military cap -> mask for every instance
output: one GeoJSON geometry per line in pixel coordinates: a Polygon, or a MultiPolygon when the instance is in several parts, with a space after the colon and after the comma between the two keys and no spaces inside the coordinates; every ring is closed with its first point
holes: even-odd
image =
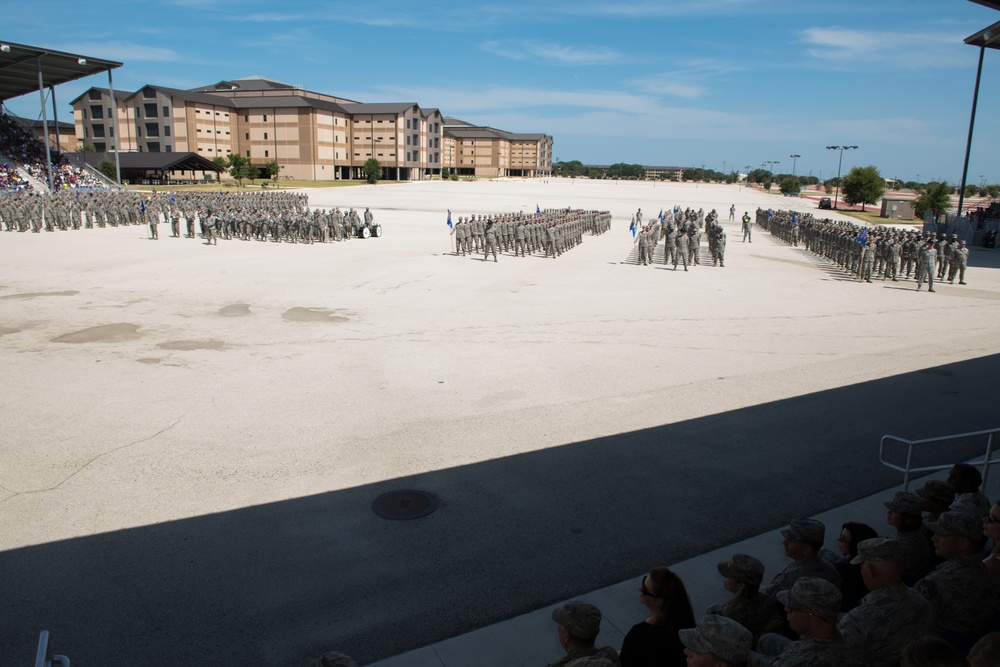
{"type": "Polygon", "coordinates": [[[956,490],[952,485],[944,481],[936,480],[929,480],[916,492],[918,496],[925,499],[929,499],[941,502],[945,502],[949,504],[954,501],[956,490]]]}
{"type": "Polygon", "coordinates": [[[733,665],[746,663],[753,637],[752,633],[739,623],[727,617],[716,614],[706,615],[694,628],[679,630],[679,637],[684,646],[696,652],[708,652],[733,665]]]}
{"type": "Polygon", "coordinates": [[[815,577],[804,577],[797,580],[790,590],[777,592],[777,597],[779,602],[786,607],[811,613],[829,620],[835,619],[841,607],[842,595],[838,587],[828,581],[815,577]]]}
{"type": "Polygon", "coordinates": [[[825,535],[825,527],[823,523],[813,519],[802,518],[792,520],[787,528],[782,529],[781,533],[783,537],[791,541],[800,541],[820,543],[823,542],[825,535]]]}
{"type": "Polygon", "coordinates": [[[956,535],[964,537],[975,543],[983,536],[981,520],[972,515],[964,512],[950,511],[941,514],[937,522],[928,522],[927,527],[937,535],[956,535]]]}
{"type": "Polygon", "coordinates": [[[898,541],[892,538],[871,538],[860,542],[857,546],[858,550],[858,555],[850,561],[852,565],[858,565],[865,561],[897,562],[902,561],[904,557],[901,546],[898,541]]]}
{"type": "Polygon", "coordinates": [[[916,494],[907,492],[897,492],[892,500],[884,503],[885,507],[891,511],[920,516],[923,510],[923,502],[916,494]]]}
{"type": "Polygon", "coordinates": [[[593,639],[599,634],[601,621],[601,613],[596,606],[579,600],[572,600],[553,610],[552,615],[553,620],[563,627],[573,635],[582,639],[593,639]]]}
{"type": "Polygon", "coordinates": [[[958,243],[961,245],[966,245],[966,241],[964,240],[962,240],[958,243]]]}
{"type": "Polygon", "coordinates": [[[723,561],[718,562],[717,569],[723,576],[748,585],[759,586],[762,582],[764,571],[764,566],[762,562],[751,556],[738,553],[723,561]]]}

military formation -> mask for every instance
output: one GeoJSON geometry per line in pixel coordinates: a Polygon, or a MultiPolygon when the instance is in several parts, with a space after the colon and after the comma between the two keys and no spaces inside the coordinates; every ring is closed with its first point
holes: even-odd
{"type": "Polygon", "coordinates": [[[663,240],[663,265],[672,265],[675,271],[680,264],[688,272],[688,266],[701,265],[700,251],[703,235],[706,239],[713,266],[724,267],[726,236],[714,208],[706,215],[703,208],[696,211],[690,208],[681,209],[676,205],[665,212],[661,212],[650,224],[643,226],[641,209],[634,215],[631,227],[634,233],[637,265],[647,266],[654,263],[653,257],[659,242],[663,240]]]}
{"type": "Polygon", "coordinates": [[[496,263],[498,252],[523,257],[537,254],[547,258],[556,258],[582,242],[584,234],[599,235],[610,229],[611,217],[609,211],[588,211],[568,208],[539,210],[532,214],[520,212],[485,215],[480,214],[457,218],[450,231],[453,255],[459,256],[483,254],[484,262],[491,256],[496,263]]]}
{"type": "Polygon", "coordinates": [[[6,231],[31,232],[35,233],[136,225],[147,225],[150,239],[159,240],[159,226],[168,225],[170,238],[203,238],[207,244],[217,244],[218,239],[232,239],[297,243],[312,243],[342,241],[359,236],[363,228],[375,229],[374,216],[368,208],[362,216],[354,209],[309,209],[307,195],[293,192],[229,193],[155,193],[151,195],[126,191],[62,191],[51,194],[28,194],[0,198],[0,226],[6,231]]]}
{"type": "Polygon", "coordinates": [[[757,209],[755,222],[781,241],[796,247],[801,244],[808,250],[827,259],[853,275],[860,281],[870,283],[875,279],[898,281],[904,279],[916,279],[918,291],[927,282],[929,291],[933,292],[935,279],[966,285],[965,276],[968,265],[969,250],[965,241],[960,241],[954,233],[948,240],[943,234],[920,233],[891,227],[863,227],[853,223],[827,219],[817,220],[809,213],[757,209]]]}

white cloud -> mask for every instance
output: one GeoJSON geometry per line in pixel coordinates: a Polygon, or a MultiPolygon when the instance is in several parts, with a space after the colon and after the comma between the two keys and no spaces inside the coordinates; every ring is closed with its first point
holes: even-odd
{"type": "Polygon", "coordinates": [[[570,65],[590,65],[615,63],[622,61],[622,56],[618,51],[606,47],[592,46],[577,47],[530,40],[508,40],[504,41],[490,40],[480,45],[483,51],[506,58],[516,60],[539,59],[559,64],[570,65]]]}
{"type": "Polygon", "coordinates": [[[813,27],[799,32],[799,40],[806,45],[806,53],[814,58],[834,67],[850,69],[855,68],[869,69],[879,65],[916,69],[930,67],[951,67],[965,64],[960,52],[964,37],[942,33],[907,33],[884,31],[813,27]]]}
{"type": "Polygon", "coordinates": [[[69,52],[90,55],[101,58],[125,62],[138,61],[161,62],[179,62],[184,59],[176,52],[171,49],[155,47],[126,42],[102,41],[100,42],[68,44],[62,50],[69,52]]]}

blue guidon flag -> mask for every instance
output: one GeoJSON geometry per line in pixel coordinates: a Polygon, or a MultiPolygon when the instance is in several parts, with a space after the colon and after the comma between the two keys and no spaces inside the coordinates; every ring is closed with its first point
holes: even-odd
{"type": "Polygon", "coordinates": [[[856,240],[856,242],[860,244],[864,248],[867,244],[867,228],[862,228],[856,240]]]}
{"type": "Polygon", "coordinates": [[[140,200],[140,211],[143,216],[145,215],[146,209],[144,201],[140,200]]]}
{"type": "Polygon", "coordinates": [[[634,216],[633,215],[630,225],[630,230],[633,237],[634,238],[635,237],[637,232],[636,225],[636,221],[634,216]]]}
{"type": "Polygon", "coordinates": [[[449,208],[447,211],[447,224],[449,228],[453,228],[453,225],[451,217],[451,212],[449,208]]]}
{"type": "Polygon", "coordinates": [[[538,204],[536,202],[536,214],[540,214],[540,212],[541,212],[538,204]]]}

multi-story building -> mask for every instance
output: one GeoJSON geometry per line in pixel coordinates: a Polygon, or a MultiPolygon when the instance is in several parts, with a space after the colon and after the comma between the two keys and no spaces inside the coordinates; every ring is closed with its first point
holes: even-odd
{"type": "Polygon", "coordinates": [[[493,177],[532,177],[550,175],[552,167],[552,137],[544,134],[518,134],[487,127],[478,127],[452,117],[445,120],[444,141],[444,160],[441,165],[459,175],[493,177]]]}
{"type": "MultiPolygon", "coordinates": [[[[390,180],[419,180],[440,174],[447,148],[444,119],[438,109],[423,109],[416,103],[362,103],[259,77],[250,77],[187,90],[148,85],[133,93],[116,91],[114,105],[107,89],[92,88],[72,101],[78,143],[94,145],[98,152],[117,150],[143,153],[166,152],[191,152],[210,160],[233,153],[249,158],[253,165],[263,170],[267,163],[277,161],[282,177],[307,180],[362,179],[365,162],[374,157],[383,166],[383,178],[390,180]],[[109,119],[117,113],[118,142],[109,119]]],[[[469,171],[478,175],[535,175],[551,172],[551,138],[544,135],[518,135],[489,130],[503,135],[494,148],[463,146],[463,150],[499,152],[478,157],[484,168],[469,171]]]]}

